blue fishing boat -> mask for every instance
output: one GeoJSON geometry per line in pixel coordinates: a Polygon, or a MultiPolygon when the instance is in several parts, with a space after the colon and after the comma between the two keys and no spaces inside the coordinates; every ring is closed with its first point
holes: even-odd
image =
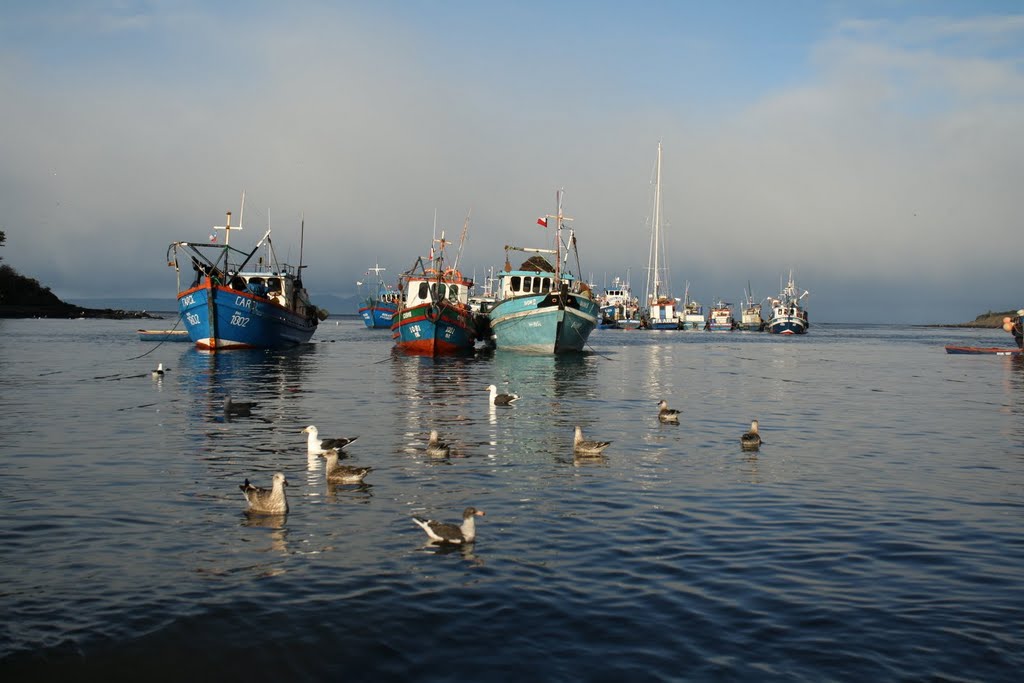
{"type": "Polygon", "coordinates": [[[613,278],[612,287],[607,287],[599,300],[601,315],[600,327],[615,329],[638,329],[642,323],[638,298],[633,296],[628,279],[624,281],[618,277],[613,278]]]}
{"type": "Polygon", "coordinates": [[[492,338],[497,349],[543,353],[577,352],[583,350],[589,336],[600,320],[601,312],[590,287],[579,276],[579,263],[575,233],[570,227],[567,241],[562,242],[563,223],[573,220],[562,215],[561,190],[557,195],[557,213],[538,219],[538,224],[554,231],[554,249],[505,246],[505,269],[500,275],[498,299],[489,313],[492,338]],[[509,258],[510,250],[535,254],[527,259],[517,270],[513,270],[509,258]],[[576,255],[576,274],[562,268],[570,252],[576,255]],[[554,266],[542,255],[553,255],[554,266]]]}
{"type": "Polygon", "coordinates": [[[240,220],[238,226],[231,226],[231,213],[227,212],[227,225],[215,227],[225,231],[224,244],[218,244],[213,234],[209,243],[175,242],[168,247],[167,261],[178,273],[178,305],[180,314],[190,339],[198,348],[211,350],[283,348],[308,342],[322,319],[329,313],[312,305],[301,280],[302,269],[279,263],[274,252],[269,230],[249,253],[239,250],[229,245],[231,232],[242,229],[240,220]],[[188,286],[182,286],[178,257],[180,252],[188,256],[195,277],[188,286]],[[257,252],[265,247],[266,254],[257,258],[257,252]]]}
{"type": "MultiPolygon", "coordinates": [[[[368,278],[373,271],[376,282],[372,285],[376,288],[369,294],[361,299],[358,311],[367,328],[391,328],[394,316],[397,312],[401,298],[400,294],[384,282],[379,275],[384,269],[377,264],[365,272],[368,278]]],[[[356,285],[362,287],[364,283],[360,281],[356,285]]]]}
{"type": "Polygon", "coordinates": [[[392,334],[397,348],[411,355],[438,356],[472,352],[476,342],[486,335],[486,316],[472,311],[468,298],[473,285],[472,280],[464,277],[457,267],[458,257],[450,268],[445,261],[446,242],[442,231],[437,251],[432,246],[429,258],[418,257],[411,268],[400,276],[399,282],[402,300],[392,323],[392,334]]]}
{"type": "Polygon", "coordinates": [[[794,283],[792,271],[790,271],[788,284],[782,288],[778,298],[769,297],[768,301],[771,311],[771,315],[767,323],[767,330],[771,333],[787,335],[805,334],[809,327],[808,313],[801,305],[800,301],[810,293],[806,291],[798,295],[798,289],[794,283]]]}

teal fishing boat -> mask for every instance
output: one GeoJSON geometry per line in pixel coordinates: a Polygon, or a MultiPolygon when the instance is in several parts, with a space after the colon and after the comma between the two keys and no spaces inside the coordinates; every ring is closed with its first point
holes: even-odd
{"type": "Polygon", "coordinates": [[[492,336],[496,348],[537,353],[581,352],[589,336],[600,320],[600,309],[591,289],[581,278],[575,231],[569,227],[567,239],[563,242],[563,225],[573,219],[563,216],[561,201],[562,194],[560,190],[557,194],[557,213],[537,219],[538,224],[554,231],[554,249],[505,246],[505,270],[500,274],[498,298],[489,314],[492,336]],[[509,260],[511,250],[533,254],[514,271],[509,260]],[[575,273],[564,267],[570,254],[575,256],[575,273]],[[544,256],[551,255],[553,263],[544,256]]]}

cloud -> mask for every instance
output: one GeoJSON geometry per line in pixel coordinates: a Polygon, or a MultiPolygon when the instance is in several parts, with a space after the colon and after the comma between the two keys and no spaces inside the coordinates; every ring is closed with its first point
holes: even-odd
{"type": "MultiPolygon", "coordinates": [[[[479,272],[502,262],[504,243],[535,244],[547,237],[532,221],[554,208],[554,190],[564,187],[566,211],[577,219],[584,271],[600,283],[630,269],[635,288],[642,283],[649,249],[650,175],[659,138],[665,145],[664,199],[667,241],[675,290],[687,280],[702,299],[740,294],[748,279],[765,294],[791,266],[822,308],[830,282],[886,284],[898,298],[904,281],[925,282],[937,295],[933,307],[963,278],[983,270],[995,296],[1012,298],[1019,257],[1016,200],[1024,155],[1024,84],[1018,63],[1024,20],[1020,16],[842,21],[806,46],[805,60],[768,90],[756,63],[730,90],[750,95],[709,101],[692,67],[680,68],[679,56],[658,46],[656,72],[637,79],[634,65],[651,56],[631,31],[592,23],[583,34],[549,50],[534,51],[514,29],[531,16],[501,16],[511,27],[504,34],[470,17],[430,22],[381,9],[301,5],[302,11],[228,17],[198,7],[155,4],[151,12],[113,11],[85,25],[61,55],[19,44],[0,52],[0,85],[7,94],[6,128],[0,135],[0,204],[8,239],[5,260],[68,296],[109,296],[125,291],[125,281],[141,296],[160,296],[173,288],[173,274],[161,266],[168,242],[204,238],[246,190],[246,237],[255,241],[270,221],[278,250],[297,263],[299,215],[305,214],[308,281],[314,290],[345,295],[368,265],[378,261],[394,274],[428,249],[435,208],[448,237],[459,234],[468,211],[473,211],[463,263],[479,272]],[[602,57],[585,53],[589,41],[603,45],[602,57]]],[[[19,20],[40,32],[41,17],[19,20]]]]}

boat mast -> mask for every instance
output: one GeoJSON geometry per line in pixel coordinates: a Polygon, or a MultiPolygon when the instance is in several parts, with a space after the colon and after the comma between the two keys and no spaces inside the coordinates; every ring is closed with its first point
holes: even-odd
{"type": "Polygon", "coordinates": [[[653,273],[654,293],[653,297],[655,301],[659,299],[660,277],[659,265],[658,261],[660,248],[660,207],[661,203],[660,190],[661,166],[661,158],[662,152],[661,143],[659,140],[657,151],[657,157],[655,181],[654,220],[654,260],[653,273]]]}

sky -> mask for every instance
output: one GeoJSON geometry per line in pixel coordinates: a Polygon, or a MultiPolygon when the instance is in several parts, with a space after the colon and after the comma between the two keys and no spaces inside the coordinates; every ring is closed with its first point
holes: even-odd
{"type": "Polygon", "coordinates": [[[71,301],[116,297],[174,297],[177,281],[164,256],[174,241],[203,241],[245,197],[244,231],[231,235],[234,246],[253,246],[269,225],[279,257],[298,264],[302,216],[304,280],[312,294],[353,295],[367,268],[379,263],[391,280],[429,250],[435,224],[456,240],[469,220],[459,267],[478,278],[504,263],[504,244],[547,247],[552,237],[535,220],[554,211],[557,190],[575,227],[583,275],[601,288],[626,275],[641,296],[648,278],[655,157],[662,144],[662,228],[673,296],[738,302],[749,282],[757,298],[776,293],[791,269],[814,322],[946,323],[970,320],[982,312],[1023,308],[1021,209],[1024,175],[1024,3],[927,0],[542,2],[403,1],[351,2],[7,0],[0,11],[0,225],[7,236],[0,259],[71,301]]]}

